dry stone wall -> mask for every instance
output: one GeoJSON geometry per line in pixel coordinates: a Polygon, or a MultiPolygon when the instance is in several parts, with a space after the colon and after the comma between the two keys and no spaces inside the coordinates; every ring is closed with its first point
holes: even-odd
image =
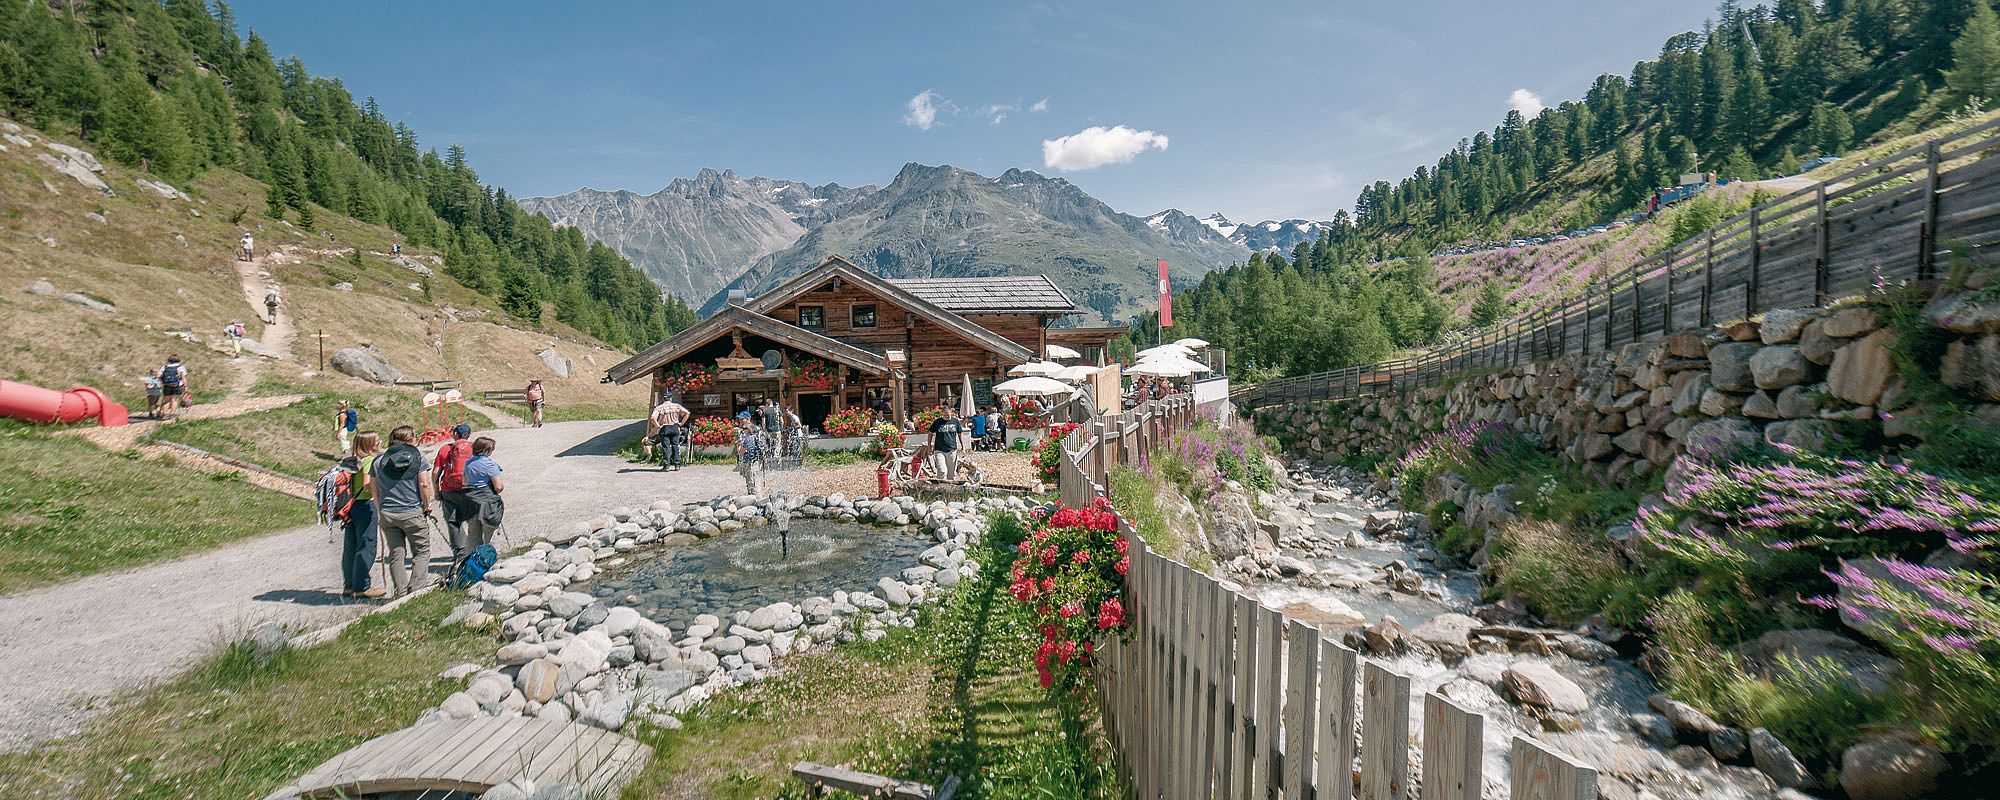
{"type": "MultiPolygon", "coordinates": [[[[1447,384],[1376,396],[1262,409],[1256,415],[1257,427],[1296,456],[1326,463],[1357,455],[1399,455],[1427,434],[1457,423],[1503,423],[1538,437],[1542,446],[1600,478],[1625,485],[1668,469],[1684,452],[1707,456],[1767,442],[1823,451],[1849,436],[1892,450],[1921,443],[1925,427],[1916,423],[1929,410],[1917,406],[1898,369],[1897,332],[1885,325],[1883,306],[1867,300],[1831,307],[1770,311],[1759,320],[1679,333],[1602,354],[1573,356],[1468,375],[1447,384]]],[[[1941,294],[1923,306],[1920,324],[1936,329],[1946,341],[1933,376],[1957,392],[1978,418],[2000,425],[2000,292],[1987,288],[1941,294]]]]}

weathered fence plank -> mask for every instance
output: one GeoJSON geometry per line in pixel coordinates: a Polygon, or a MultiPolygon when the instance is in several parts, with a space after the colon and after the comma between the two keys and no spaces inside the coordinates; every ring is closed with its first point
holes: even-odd
{"type": "Polygon", "coordinates": [[[1362,799],[1367,800],[1403,800],[1408,779],[1410,679],[1371,662],[1364,668],[1361,724],[1362,730],[1362,799]]]}
{"type": "Polygon", "coordinates": [[[1596,800],[1596,771],[1563,754],[1546,748],[1534,740],[1518,737],[1513,740],[1510,756],[1510,800],[1596,800]]]}
{"type": "Polygon", "coordinates": [[[1420,786],[1423,800],[1479,800],[1482,791],[1483,717],[1458,706],[1434,692],[1425,696],[1422,747],[1422,780],[1420,786]]]}

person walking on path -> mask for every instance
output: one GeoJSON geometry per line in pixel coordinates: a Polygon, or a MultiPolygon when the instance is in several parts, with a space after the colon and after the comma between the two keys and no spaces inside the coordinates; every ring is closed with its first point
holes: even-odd
{"type": "Polygon", "coordinates": [[[471,444],[472,459],[465,465],[465,495],[476,511],[465,519],[466,541],[465,552],[469,553],[482,545],[493,543],[503,522],[505,509],[502,494],[504,490],[503,470],[491,456],[496,448],[496,441],[489,437],[480,437],[471,444]]]}
{"type": "Polygon", "coordinates": [[[224,333],[232,352],[232,358],[240,358],[243,350],[243,341],[247,332],[240,320],[233,320],[224,327],[224,333]]]}
{"type": "Polygon", "coordinates": [[[178,409],[188,406],[188,396],[191,392],[189,370],[176,355],[170,355],[159,372],[162,388],[162,410],[169,419],[178,417],[178,409]]]}
{"type": "Polygon", "coordinates": [[[755,496],[761,496],[763,492],[763,437],[749,417],[739,418],[737,450],[739,458],[738,470],[745,480],[746,493],[755,496]]]}
{"type": "Polygon", "coordinates": [[[543,424],[543,409],[545,401],[545,392],[539,380],[531,380],[524,391],[524,397],[528,404],[532,420],[532,427],[541,428],[543,424]]]}
{"type": "Polygon", "coordinates": [[[689,410],[673,400],[671,394],[663,394],[661,403],[654,407],[648,416],[647,435],[642,444],[645,460],[652,462],[656,446],[664,469],[669,465],[678,468],[682,430],[690,415],[689,410]]]}
{"type": "Polygon", "coordinates": [[[417,436],[413,427],[405,425],[391,431],[389,448],[375,460],[371,474],[378,502],[378,523],[388,549],[388,568],[393,596],[400,597],[431,584],[429,523],[435,514],[433,506],[434,485],[427,474],[432,468],[414,442],[417,436]]]}
{"type": "Polygon", "coordinates": [[[356,432],[358,428],[358,410],[352,407],[348,401],[342,400],[337,402],[334,417],[337,442],[343,455],[351,453],[356,432]]]}
{"type": "Polygon", "coordinates": [[[932,423],[930,429],[933,438],[932,447],[939,461],[936,472],[944,480],[955,480],[958,472],[958,451],[963,427],[954,408],[946,407],[943,415],[932,423]]]}
{"type": "Polygon", "coordinates": [[[156,420],[160,418],[162,406],[163,388],[160,369],[156,368],[147,373],[143,380],[147,401],[148,417],[156,420]]]}
{"type": "Polygon", "coordinates": [[[254,240],[252,235],[246,232],[241,237],[239,241],[239,260],[244,261],[254,261],[254,240]]]}
{"type": "Polygon", "coordinates": [[[476,544],[468,546],[466,532],[467,521],[478,513],[477,506],[468,497],[465,491],[464,476],[467,465],[474,457],[470,426],[462,423],[451,428],[451,440],[439,448],[434,460],[434,472],[437,483],[437,496],[448,534],[447,539],[455,562],[462,562],[476,544]]]}
{"type": "Polygon", "coordinates": [[[380,446],[379,435],[370,430],[353,436],[353,452],[340,461],[339,468],[349,472],[351,502],[343,530],[341,564],[343,579],[343,596],[371,599],[384,597],[385,591],[372,586],[372,571],[378,551],[375,496],[371,470],[380,446]]]}
{"type": "Polygon", "coordinates": [[[274,288],[268,291],[264,302],[267,308],[267,324],[276,325],[278,317],[278,311],[280,304],[280,298],[277,290],[274,288]]]}

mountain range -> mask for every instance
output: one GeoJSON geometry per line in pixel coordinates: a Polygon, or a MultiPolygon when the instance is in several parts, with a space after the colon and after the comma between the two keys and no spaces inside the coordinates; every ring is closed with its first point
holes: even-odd
{"type": "Polygon", "coordinates": [[[1318,236],[1324,224],[1300,219],[1239,226],[1218,214],[1199,219],[1173,208],[1141,219],[1115,210],[1068,181],[1015,168],[993,179],[961,168],[910,163],[886,186],[815,185],[706,169],[691,179],[679,178],[653,194],[583,188],[560,196],[520,198],[520,206],[560,224],[573,226],[624,255],[668,291],[714,312],[732,288],[757,294],[837,253],[889,277],[947,277],[1047,273],[1099,322],[1123,321],[1154,301],[1157,259],[1165,258],[1176,281],[1191,281],[1210,270],[1243,260],[1254,250],[1284,250],[1318,236]]]}

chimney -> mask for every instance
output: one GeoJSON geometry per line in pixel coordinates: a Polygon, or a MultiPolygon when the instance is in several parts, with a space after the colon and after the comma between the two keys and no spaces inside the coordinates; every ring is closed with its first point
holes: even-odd
{"type": "Polygon", "coordinates": [[[746,303],[749,298],[745,289],[737,288],[728,289],[727,300],[727,305],[742,305],[746,303]]]}

